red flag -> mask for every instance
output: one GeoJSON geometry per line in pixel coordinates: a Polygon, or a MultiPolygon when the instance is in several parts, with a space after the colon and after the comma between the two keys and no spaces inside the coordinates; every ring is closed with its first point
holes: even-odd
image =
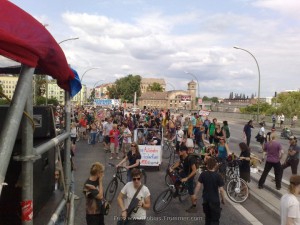
{"type": "Polygon", "coordinates": [[[7,0],[0,0],[0,54],[6,57],[31,67],[35,67],[39,69],[44,73],[51,76],[56,79],[59,86],[64,89],[70,91],[69,82],[74,79],[74,74],[71,69],[70,69],[64,54],[62,50],[55,40],[45,27],[30,15],[7,0]]]}

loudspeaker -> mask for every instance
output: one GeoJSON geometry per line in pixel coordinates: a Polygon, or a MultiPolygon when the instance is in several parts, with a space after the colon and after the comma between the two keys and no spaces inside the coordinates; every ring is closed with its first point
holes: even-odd
{"type": "MultiPolygon", "coordinates": [[[[18,137],[15,143],[12,156],[10,160],[7,172],[5,177],[5,181],[8,185],[3,187],[2,193],[0,199],[0,225],[17,225],[21,224],[21,192],[22,182],[21,178],[22,162],[16,161],[12,158],[21,154],[22,143],[21,138],[21,130],[19,128],[18,137]]],[[[54,174],[55,170],[55,148],[54,148],[41,155],[41,157],[34,162],[33,167],[33,216],[37,215],[40,210],[47,202],[53,193],[55,182],[54,174]]],[[[34,114],[38,116],[38,121],[34,122],[40,124],[35,128],[33,144],[35,148],[55,137],[55,126],[53,120],[53,115],[51,107],[34,107],[34,114]]],[[[1,118],[5,118],[8,107],[0,107],[0,114],[1,118]]],[[[2,128],[4,120],[0,120],[0,129],[2,128]]]]}

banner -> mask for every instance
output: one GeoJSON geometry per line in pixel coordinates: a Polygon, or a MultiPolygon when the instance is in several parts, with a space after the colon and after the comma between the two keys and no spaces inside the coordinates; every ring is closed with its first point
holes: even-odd
{"type": "Polygon", "coordinates": [[[94,105],[99,106],[119,106],[120,104],[120,103],[119,99],[94,99],[94,105]]]}
{"type": "Polygon", "coordinates": [[[191,100],[191,95],[181,95],[181,102],[190,102],[191,100]]]}
{"type": "Polygon", "coordinates": [[[141,155],[141,159],[140,162],[141,166],[158,166],[162,163],[161,162],[162,146],[158,145],[139,145],[139,150],[141,155]]]}

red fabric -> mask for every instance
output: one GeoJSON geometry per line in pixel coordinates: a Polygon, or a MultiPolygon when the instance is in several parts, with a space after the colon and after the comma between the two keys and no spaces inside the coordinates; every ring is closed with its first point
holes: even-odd
{"type": "Polygon", "coordinates": [[[69,67],[63,51],[52,36],[45,27],[30,15],[7,0],[0,0],[0,54],[6,57],[31,67],[35,67],[39,69],[44,73],[51,76],[56,79],[59,86],[68,91],[70,90],[69,81],[74,79],[74,74],[69,67]]]}

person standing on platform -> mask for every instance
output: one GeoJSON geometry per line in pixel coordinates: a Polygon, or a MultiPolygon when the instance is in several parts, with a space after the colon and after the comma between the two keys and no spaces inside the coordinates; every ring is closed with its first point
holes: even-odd
{"type": "Polygon", "coordinates": [[[244,139],[246,139],[246,143],[248,147],[250,146],[251,136],[251,129],[255,127],[253,127],[253,122],[251,119],[244,127],[243,131],[244,133],[244,139]]]}

